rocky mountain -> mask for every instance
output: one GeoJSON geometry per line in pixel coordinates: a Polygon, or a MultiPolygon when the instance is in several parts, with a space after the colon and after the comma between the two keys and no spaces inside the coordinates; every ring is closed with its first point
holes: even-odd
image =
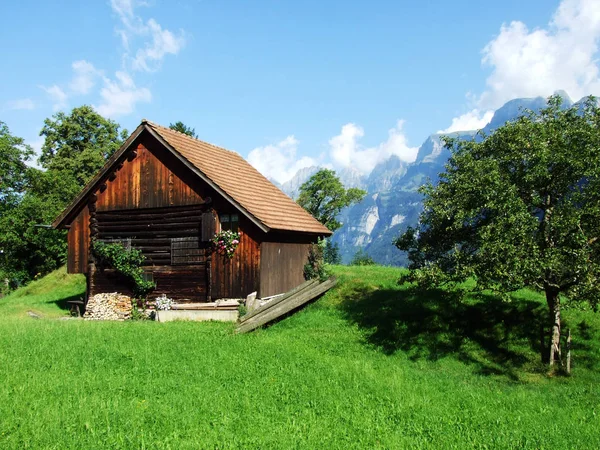
{"type": "MultiPolygon", "coordinates": [[[[282,184],[279,184],[271,180],[273,182],[289,196],[294,199],[297,199],[301,185],[305,182],[321,168],[320,166],[311,166],[299,170],[294,176],[293,178],[282,184]]],[[[340,180],[346,188],[355,187],[366,189],[366,179],[358,170],[351,168],[344,168],[346,169],[337,170],[336,173],[340,180]]]]}
{"type": "Polygon", "coordinates": [[[281,185],[280,184],[280,188],[290,197],[294,199],[298,198],[300,186],[305,182],[315,173],[321,168],[317,166],[312,166],[304,168],[300,169],[294,176],[294,177],[281,185]]]}
{"type": "MultiPolygon", "coordinates": [[[[344,263],[349,263],[356,251],[363,248],[377,263],[389,265],[405,265],[407,261],[405,255],[396,249],[392,242],[409,226],[416,226],[422,209],[422,198],[417,189],[428,181],[437,182],[439,174],[443,172],[450,153],[443,145],[441,140],[442,134],[437,133],[429,136],[419,149],[416,160],[410,164],[405,163],[395,155],[377,165],[367,177],[355,169],[349,168],[335,171],[346,187],[358,187],[367,190],[368,194],[363,201],[341,212],[340,219],[343,225],[332,237],[333,241],[339,244],[344,263]]],[[[547,104],[544,97],[513,99],[495,111],[493,118],[481,131],[487,135],[507,122],[520,116],[526,109],[538,111],[547,104]]],[[[297,198],[300,186],[321,167],[313,166],[301,170],[290,180],[281,186],[282,190],[292,198],[297,198]]],[[[445,134],[462,139],[480,139],[477,129],[445,134]]],[[[564,91],[557,91],[563,99],[564,108],[572,106],[573,102],[564,91]]]]}
{"type": "MultiPolygon", "coordinates": [[[[431,134],[419,148],[416,160],[410,164],[406,164],[394,156],[376,166],[366,181],[367,197],[360,203],[342,212],[341,217],[342,227],[334,235],[332,239],[339,244],[344,264],[348,263],[359,248],[363,248],[377,263],[392,265],[406,265],[406,255],[396,249],[392,243],[407,227],[416,225],[422,208],[422,198],[417,189],[429,180],[435,183],[450,155],[449,151],[443,147],[440,134],[431,134]]],[[[526,108],[537,112],[546,105],[546,99],[542,97],[511,100],[496,111],[491,121],[482,131],[487,135],[508,121],[516,119],[526,108]]],[[[450,136],[466,139],[479,139],[476,129],[462,132],[449,133],[450,136]]],[[[573,102],[566,93],[559,91],[565,108],[572,106],[573,102]]]]}

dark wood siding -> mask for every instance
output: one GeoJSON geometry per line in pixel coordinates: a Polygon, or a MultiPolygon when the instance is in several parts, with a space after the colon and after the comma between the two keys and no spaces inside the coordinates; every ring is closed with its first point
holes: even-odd
{"type": "Polygon", "coordinates": [[[309,245],[311,244],[301,243],[263,242],[261,246],[260,271],[260,297],[266,297],[286,292],[302,283],[304,280],[303,269],[308,259],[309,245]]]}
{"type": "Polygon", "coordinates": [[[212,299],[225,298],[244,298],[251,293],[258,290],[259,286],[260,266],[260,231],[246,217],[240,217],[239,227],[240,237],[240,243],[234,255],[231,259],[217,253],[212,254],[212,299]]]}
{"type": "Polygon", "coordinates": [[[189,176],[184,170],[180,170],[174,162],[174,158],[158,148],[150,141],[143,144],[139,143],[136,150],[135,157],[130,161],[126,158],[121,168],[115,173],[112,181],[107,180],[106,189],[98,193],[97,207],[99,211],[145,208],[152,208],[196,204],[203,202],[201,196],[183,179],[189,176]],[[171,170],[165,163],[169,164],[169,159],[173,159],[173,165],[175,170],[171,170]],[[166,160],[164,164],[160,159],[166,160]]]}
{"type": "MultiPolygon", "coordinates": [[[[206,271],[204,265],[168,266],[153,267],[152,271],[156,288],[150,295],[151,299],[164,294],[182,303],[187,302],[202,302],[206,300],[206,271]]],[[[121,276],[110,269],[101,270],[95,266],[89,276],[89,295],[104,293],[118,292],[127,295],[133,294],[129,284],[121,276]]]]}
{"type": "Polygon", "coordinates": [[[87,273],[88,269],[89,249],[90,236],[89,227],[89,211],[86,205],[72,222],[67,235],[68,247],[67,269],[68,273],[87,273]]]}
{"type": "MultiPolygon", "coordinates": [[[[263,297],[289,290],[303,281],[303,267],[307,259],[308,245],[317,237],[301,233],[265,233],[174,156],[149,134],[142,134],[122,157],[86,201],[97,208],[92,214],[92,231],[101,239],[129,239],[133,248],[139,248],[148,259],[148,271],[153,273],[157,288],[151,297],[164,293],[178,300],[205,301],[209,293],[212,300],[222,298],[243,298],[255,290],[263,297]],[[218,221],[203,221],[202,214],[208,214],[203,201],[209,197],[213,200],[209,207],[217,214],[237,214],[239,218],[240,243],[232,259],[216,254],[208,254],[206,239],[218,230],[218,221]],[[179,238],[189,238],[185,243],[172,241],[179,238]]],[[[90,234],[90,211],[86,205],[72,222],[69,234],[69,271],[86,273],[88,269],[90,234]]],[[[119,291],[131,293],[114,272],[95,268],[88,278],[90,294],[119,291]]],[[[244,176],[233,172],[230,176],[244,176]]]]}
{"type": "MultiPolygon", "coordinates": [[[[150,297],[154,297],[164,294],[179,301],[205,301],[207,294],[207,266],[206,262],[207,244],[199,241],[201,222],[206,205],[189,205],[164,208],[148,208],[129,210],[105,210],[97,213],[98,227],[98,239],[105,241],[123,241],[142,252],[146,259],[145,271],[152,274],[156,287],[150,297]]],[[[90,293],[114,292],[118,288],[123,293],[131,291],[113,270],[95,271],[90,284],[90,293]]]]}
{"type": "MultiPolygon", "coordinates": [[[[203,205],[191,205],[166,208],[154,208],[130,210],[114,210],[97,212],[99,239],[107,241],[114,240],[126,240],[131,243],[132,247],[140,250],[144,254],[148,266],[157,265],[172,265],[172,255],[173,239],[180,238],[195,238],[195,243],[198,250],[202,215],[207,206],[203,205]]],[[[206,249],[202,249],[202,256],[206,249]]]]}

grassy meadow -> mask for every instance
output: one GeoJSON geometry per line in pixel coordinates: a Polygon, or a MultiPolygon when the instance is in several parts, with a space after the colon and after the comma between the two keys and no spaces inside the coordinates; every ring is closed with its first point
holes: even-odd
{"type": "Polygon", "coordinates": [[[516,448],[549,449],[600,448],[600,314],[568,310],[564,314],[565,326],[573,331],[573,375],[549,376],[538,355],[540,322],[547,312],[541,296],[528,291],[519,292],[509,303],[484,294],[461,299],[451,292],[419,292],[408,286],[397,286],[399,269],[380,267],[334,267],[339,286],[302,311],[270,327],[245,335],[234,335],[233,324],[177,322],[93,322],[66,319],[65,300],[83,295],[85,280],[59,270],[0,300],[0,449],[45,448],[222,448],[516,448]]]}

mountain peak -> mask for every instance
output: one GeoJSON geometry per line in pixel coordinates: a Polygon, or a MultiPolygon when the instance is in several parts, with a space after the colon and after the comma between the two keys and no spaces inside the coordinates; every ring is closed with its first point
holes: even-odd
{"type": "Polygon", "coordinates": [[[569,105],[573,103],[572,99],[570,97],[566,91],[562,90],[556,90],[554,93],[554,95],[556,95],[560,96],[565,104],[569,104],[569,105]]]}

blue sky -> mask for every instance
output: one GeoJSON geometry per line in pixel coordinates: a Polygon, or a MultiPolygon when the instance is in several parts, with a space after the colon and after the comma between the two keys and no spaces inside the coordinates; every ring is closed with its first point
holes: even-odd
{"type": "Polygon", "coordinates": [[[127,0],[39,2],[24,0],[0,4],[3,71],[0,75],[0,120],[38,149],[41,143],[38,135],[44,119],[58,111],[89,103],[131,131],[144,117],[165,125],[180,120],[195,128],[201,139],[238,151],[267,175],[284,182],[299,168],[316,163],[338,168],[351,167],[364,173],[393,153],[410,163],[417,148],[433,131],[483,127],[494,109],[513,97],[546,95],[563,88],[575,99],[587,93],[600,94],[600,80],[597,60],[600,31],[600,3],[596,0],[507,0],[500,2],[452,1],[377,1],[371,2],[311,1],[205,1],[127,0]]]}

